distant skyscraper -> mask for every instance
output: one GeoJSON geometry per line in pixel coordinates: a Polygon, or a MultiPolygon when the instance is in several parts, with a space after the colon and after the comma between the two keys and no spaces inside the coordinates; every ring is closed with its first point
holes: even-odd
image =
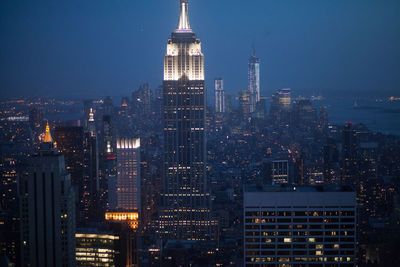
{"type": "MultiPolygon", "coordinates": [[[[116,189],[116,207],[111,207],[118,210],[135,211],[140,211],[140,139],[134,138],[117,138],[117,145],[116,154],[117,166],[116,189]]],[[[108,193],[114,193],[113,191],[108,193]]]]}
{"type": "Polygon", "coordinates": [[[256,104],[260,99],[260,64],[259,60],[260,59],[255,56],[255,49],[253,49],[253,51],[248,63],[248,90],[250,91],[251,97],[251,101],[250,112],[252,112],[255,110],[256,104]]]}
{"type": "Polygon", "coordinates": [[[28,168],[28,176],[22,176],[20,196],[21,201],[20,205],[21,209],[21,228],[22,266],[32,266],[39,267],[46,266],[50,267],[65,266],[75,266],[75,230],[74,193],[71,183],[70,175],[66,171],[64,160],[64,156],[60,154],[54,146],[49,127],[47,124],[45,136],[37,155],[32,156],[30,164],[28,168]]]}
{"type": "Polygon", "coordinates": [[[342,148],[341,163],[341,167],[342,175],[341,180],[342,184],[346,184],[356,186],[358,182],[357,176],[358,172],[357,151],[357,133],[353,128],[351,123],[347,122],[343,130],[342,148]]]}
{"type": "Polygon", "coordinates": [[[250,91],[246,90],[242,90],[240,91],[239,92],[239,107],[242,118],[245,120],[249,118],[251,111],[251,106],[252,96],[250,91]]]}
{"type": "Polygon", "coordinates": [[[291,89],[287,88],[283,89],[281,89],[277,90],[275,94],[272,95],[271,100],[270,111],[270,115],[274,117],[278,117],[284,115],[281,113],[286,113],[290,110],[291,102],[291,89]]]}
{"type": "Polygon", "coordinates": [[[99,178],[99,160],[98,145],[93,111],[94,110],[90,109],[88,123],[88,131],[85,131],[84,136],[84,164],[83,189],[83,193],[81,203],[83,202],[83,210],[82,210],[85,223],[86,222],[99,220],[101,212],[99,202],[100,193],[99,178]]]}
{"type": "Polygon", "coordinates": [[[205,169],[206,152],[205,127],[205,99],[204,76],[204,57],[201,50],[201,43],[189,25],[188,14],[188,0],[181,0],[179,25],[168,40],[166,55],[164,61],[163,99],[164,103],[164,144],[163,203],[160,218],[160,230],[166,238],[175,239],[182,239],[201,240],[210,238],[210,215],[208,186],[205,169]]]}
{"type": "Polygon", "coordinates": [[[85,170],[84,159],[84,134],[83,127],[75,126],[59,126],[55,127],[54,136],[58,148],[60,152],[64,155],[65,159],[65,163],[67,171],[71,176],[71,182],[75,190],[78,195],[77,199],[78,201],[76,209],[77,214],[76,215],[79,224],[84,221],[84,216],[85,204],[83,200],[86,194],[85,185],[84,174],[85,170]]]}
{"type": "Polygon", "coordinates": [[[223,80],[222,78],[218,78],[216,79],[215,80],[215,111],[218,112],[225,112],[225,93],[223,84],[223,80]]]}

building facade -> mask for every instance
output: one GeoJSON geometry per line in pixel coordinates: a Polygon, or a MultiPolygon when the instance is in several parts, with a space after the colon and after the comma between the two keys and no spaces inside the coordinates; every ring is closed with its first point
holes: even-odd
{"type": "Polygon", "coordinates": [[[50,133],[49,127],[47,124],[45,137],[37,154],[31,157],[31,162],[28,168],[28,175],[21,178],[20,202],[21,220],[21,249],[22,253],[21,264],[23,266],[42,267],[75,266],[75,216],[74,193],[71,183],[71,179],[65,168],[64,156],[55,148],[50,133]]]}
{"type": "Polygon", "coordinates": [[[181,0],[179,25],[168,40],[166,55],[164,59],[163,101],[164,117],[164,149],[163,184],[163,200],[159,219],[160,231],[165,239],[182,239],[201,240],[210,238],[210,214],[208,185],[206,177],[205,166],[206,155],[205,150],[206,145],[205,134],[205,107],[206,103],[204,81],[204,57],[202,52],[200,39],[196,37],[189,24],[188,15],[188,0],[181,0]]]}
{"type": "Polygon", "coordinates": [[[244,194],[244,266],[356,266],[356,193],[349,188],[332,186],[328,187],[301,187],[295,187],[269,186],[262,189],[247,190],[244,194]]]}
{"type": "Polygon", "coordinates": [[[96,228],[95,231],[90,231],[90,229],[82,229],[75,234],[76,242],[76,260],[77,266],[93,266],[110,267],[119,266],[120,260],[120,240],[119,235],[112,233],[100,233],[96,228]]]}
{"type": "Polygon", "coordinates": [[[251,97],[251,112],[255,112],[256,103],[261,100],[260,99],[260,63],[259,59],[255,55],[255,51],[253,48],[253,52],[248,62],[248,91],[250,91],[251,97]]]}
{"type": "Polygon", "coordinates": [[[225,93],[223,84],[223,80],[222,78],[219,78],[215,79],[215,111],[219,113],[221,113],[225,112],[225,93]]]}
{"type": "Polygon", "coordinates": [[[117,172],[116,181],[116,192],[109,192],[116,194],[116,207],[112,207],[112,209],[130,211],[139,211],[141,206],[140,201],[140,138],[117,138],[116,151],[117,172]]]}

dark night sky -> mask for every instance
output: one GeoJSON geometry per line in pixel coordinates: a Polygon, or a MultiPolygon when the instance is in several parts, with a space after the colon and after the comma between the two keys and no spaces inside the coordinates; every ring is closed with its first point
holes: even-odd
{"type": "MultiPolygon", "coordinates": [[[[261,94],[269,96],[275,89],[287,87],[302,93],[321,92],[326,95],[343,95],[350,92],[351,95],[400,95],[400,0],[195,0],[191,0],[189,9],[191,26],[202,40],[206,63],[207,90],[211,91],[214,77],[220,76],[225,79],[226,90],[236,94],[239,89],[247,87],[247,62],[254,41],[261,63],[261,94]]],[[[137,89],[140,83],[149,81],[153,89],[161,83],[163,60],[167,38],[177,25],[179,9],[178,0],[67,0],[61,1],[47,0],[1,0],[0,6],[0,88],[2,97],[47,95],[52,96],[86,97],[130,95],[133,89],[137,89]]]]}

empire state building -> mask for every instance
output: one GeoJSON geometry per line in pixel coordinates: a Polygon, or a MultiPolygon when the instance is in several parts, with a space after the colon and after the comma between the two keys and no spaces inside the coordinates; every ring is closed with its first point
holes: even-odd
{"type": "Polygon", "coordinates": [[[202,52],[200,39],[196,37],[190,26],[188,16],[188,0],[180,0],[180,16],[178,26],[168,40],[166,53],[164,61],[163,100],[164,122],[164,154],[162,207],[160,213],[160,231],[165,239],[205,240],[210,239],[210,221],[209,194],[205,168],[206,153],[205,124],[205,99],[204,76],[204,57],[202,52]]]}

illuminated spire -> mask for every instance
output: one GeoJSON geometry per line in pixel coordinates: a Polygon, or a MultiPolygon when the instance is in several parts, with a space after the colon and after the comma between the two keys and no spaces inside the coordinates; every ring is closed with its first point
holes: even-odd
{"type": "Polygon", "coordinates": [[[192,30],[189,23],[188,10],[188,0],[180,0],[180,15],[178,27],[177,26],[176,32],[192,32],[192,30]]]}
{"type": "Polygon", "coordinates": [[[48,143],[53,143],[53,139],[50,132],[50,128],[48,122],[47,122],[45,134],[43,141],[43,142],[48,143]]]}
{"type": "Polygon", "coordinates": [[[93,110],[94,109],[90,108],[89,117],[89,121],[93,122],[94,120],[94,115],[93,110]]]}

